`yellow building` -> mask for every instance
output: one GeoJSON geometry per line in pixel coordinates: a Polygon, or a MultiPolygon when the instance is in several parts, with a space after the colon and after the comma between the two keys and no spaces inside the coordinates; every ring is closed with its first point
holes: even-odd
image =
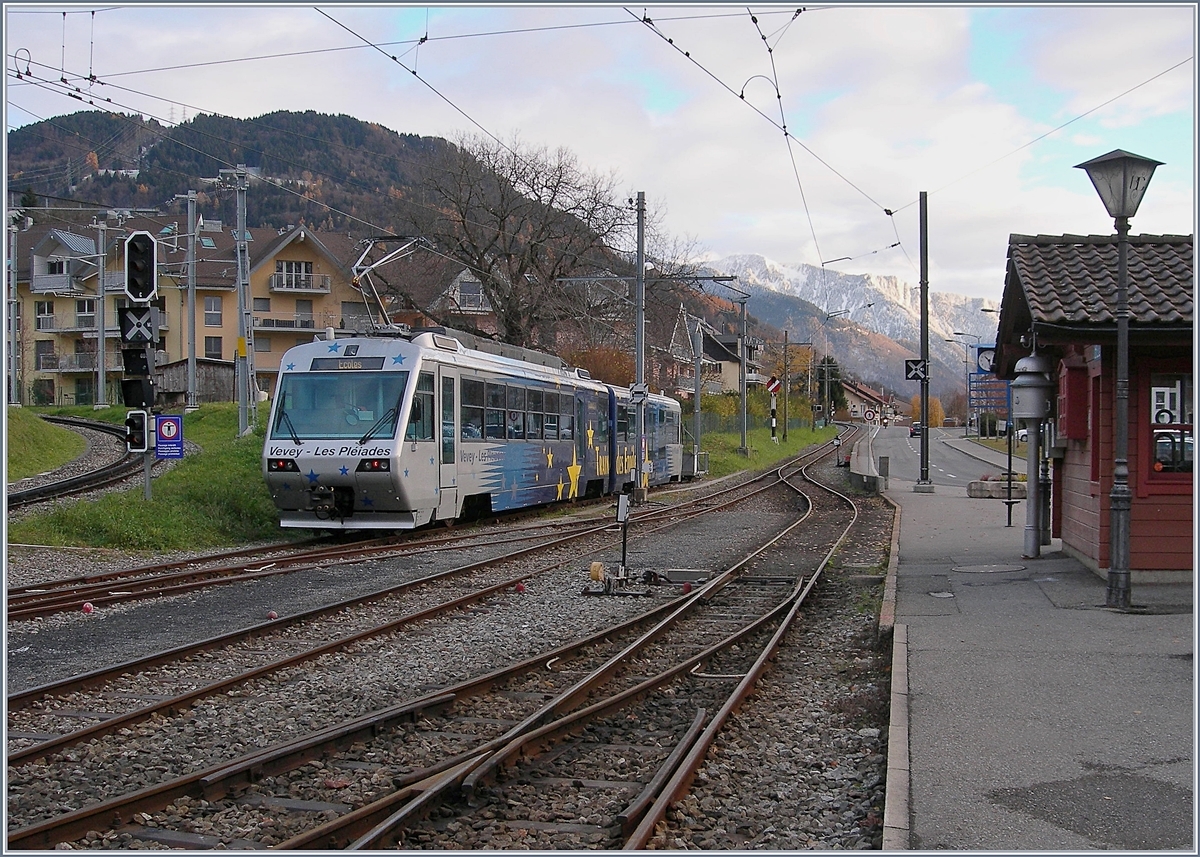
{"type": "MultiPolygon", "coordinates": [[[[209,220],[198,226],[195,236],[195,321],[190,325],[187,225],[168,217],[106,218],[87,226],[67,224],[31,224],[10,235],[10,250],[16,262],[16,359],[17,399],[26,405],[119,403],[122,362],[118,309],[131,303],[124,292],[124,241],[132,232],[145,231],[157,237],[158,293],[152,305],[158,308],[160,337],[156,358],[159,405],[186,404],[189,330],[194,331],[197,371],[196,400],[233,400],[233,368],[239,337],[236,237],[234,228],[209,220]],[[99,300],[102,258],[104,301],[99,300]],[[98,359],[103,338],[105,360],[98,359]]],[[[343,234],[317,233],[302,225],[281,230],[252,228],[247,235],[249,298],[246,305],[257,389],[271,392],[284,350],[323,334],[326,327],[353,329],[364,326],[371,313],[367,297],[351,285],[350,268],[358,257],[355,240],[343,234]]]]}

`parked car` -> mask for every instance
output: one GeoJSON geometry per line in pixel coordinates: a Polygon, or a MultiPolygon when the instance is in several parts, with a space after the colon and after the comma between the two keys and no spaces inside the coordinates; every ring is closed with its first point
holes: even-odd
{"type": "Polygon", "coordinates": [[[918,422],[914,422],[910,427],[909,436],[912,437],[917,437],[921,436],[922,432],[922,424],[918,422]]]}
{"type": "Polygon", "coordinates": [[[1017,430],[1015,436],[1015,440],[1019,443],[1024,443],[1028,441],[1028,428],[1022,428],[1017,430]]]}
{"type": "Polygon", "coordinates": [[[1154,463],[1153,468],[1155,472],[1192,472],[1194,465],[1194,439],[1192,435],[1175,430],[1155,431],[1154,463]]]}

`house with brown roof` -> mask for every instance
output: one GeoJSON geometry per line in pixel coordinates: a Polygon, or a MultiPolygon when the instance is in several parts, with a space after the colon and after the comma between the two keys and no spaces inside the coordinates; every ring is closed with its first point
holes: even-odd
{"type": "MultiPolygon", "coordinates": [[[[35,224],[16,232],[16,352],[17,400],[31,405],[92,404],[101,400],[97,387],[104,376],[104,402],[119,405],[122,362],[118,310],[129,303],[124,291],[124,241],[132,232],[147,231],[156,237],[159,274],[157,298],[160,340],[157,346],[160,404],[182,404],[186,391],[186,372],[177,371],[189,352],[189,329],[194,331],[196,358],[204,363],[205,379],[197,401],[232,400],[234,362],[239,343],[237,230],[212,219],[198,224],[195,240],[195,323],[189,324],[187,253],[189,238],[178,222],[159,216],[108,217],[88,226],[35,224]]],[[[281,229],[247,229],[249,331],[246,338],[258,390],[271,391],[283,351],[323,333],[325,328],[364,329],[377,311],[363,292],[354,286],[350,269],[358,255],[355,240],[344,234],[317,232],[303,225],[281,229]]]]}
{"type": "MultiPolygon", "coordinates": [[[[1110,566],[1110,493],[1113,482],[1118,250],[1115,236],[1013,235],[1009,239],[1007,272],[999,320],[994,371],[1000,378],[1014,379],[1016,361],[1035,352],[1050,361],[1055,394],[1045,439],[1051,462],[1051,535],[1062,539],[1063,549],[1103,576],[1110,566]]],[[[1194,428],[1193,329],[1194,273],[1193,236],[1144,235],[1128,237],[1129,370],[1128,468],[1132,502],[1130,528],[1130,571],[1133,582],[1192,580],[1193,568],[1194,490],[1194,428]]]]}
{"type": "Polygon", "coordinates": [[[841,379],[841,385],[847,402],[846,413],[851,420],[860,420],[869,419],[874,420],[891,418],[893,414],[891,403],[892,397],[881,390],[877,391],[862,382],[849,379],[841,379]]]}

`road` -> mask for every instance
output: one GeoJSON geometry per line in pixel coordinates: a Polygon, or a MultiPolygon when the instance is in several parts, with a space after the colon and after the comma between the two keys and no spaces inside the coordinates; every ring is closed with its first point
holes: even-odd
{"type": "MultiPolygon", "coordinates": [[[[963,429],[944,429],[936,428],[931,430],[929,438],[929,479],[935,486],[958,487],[965,491],[968,483],[984,475],[999,476],[1001,472],[999,468],[959,450],[946,441],[957,440],[962,447],[963,429]]],[[[873,441],[873,449],[875,457],[887,456],[890,460],[890,479],[917,482],[920,477],[920,437],[909,437],[909,428],[905,426],[894,426],[881,429],[873,441]]],[[[1018,473],[1024,473],[1024,460],[1014,455],[1013,470],[1018,473]]]]}

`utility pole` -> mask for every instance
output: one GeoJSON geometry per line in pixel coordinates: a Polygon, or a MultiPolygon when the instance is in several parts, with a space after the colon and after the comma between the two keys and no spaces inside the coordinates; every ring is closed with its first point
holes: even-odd
{"type": "Polygon", "coordinates": [[[9,405],[19,406],[20,402],[17,368],[19,351],[17,341],[17,310],[18,306],[17,291],[17,242],[19,227],[14,223],[10,228],[10,251],[7,259],[9,279],[7,356],[8,370],[8,390],[7,401],[9,405]]]}
{"type": "Polygon", "coordinates": [[[246,238],[246,205],[247,171],[245,166],[239,164],[235,170],[221,170],[220,175],[233,174],[236,181],[237,205],[237,232],[235,245],[237,254],[238,336],[235,358],[237,392],[239,416],[239,437],[250,433],[256,423],[256,408],[257,402],[253,354],[252,322],[250,318],[248,248],[246,238]]]}
{"type": "Polygon", "coordinates": [[[186,196],[177,194],[175,199],[187,199],[188,235],[187,264],[188,352],[186,410],[194,410],[198,407],[197,384],[196,340],[196,245],[198,240],[196,214],[197,191],[189,190],[186,196]]]}
{"type": "Polygon", "coordinates": [[[692,332],[692,341],[695,377],[693,419],[694,426],[693,437],[693,473],[698,475],[700,446],[701,422],[702,368],[703,332],[701,322],[698,318],[695,328],[692,332]]]}
{"type": "Polygon", "coordinates": [[[787,440],[788,420],[788,396],[790,384],[789,369],[789,357],[788,332],[785,328],[784,333],[783,385],[784,395],[783,420],[783,430],[782,437],[785,444],[787,440]]]}
{"type": "Polygon", "coordinates": [[[645,193],[639,190],[636,203],[637,227],[635,314],[635,346],[636,378],[634,394],[636,430],[636,462],[634,486],[634,498],[639,505],[645,500],[646,488],[643,475],[646,455],[645,418],[645,402],[648,391],[645,380],[645,249],[645,193]]]}
{"type": "Polygon", "coordinates": [[[928,290],[927,193],[921,190],[919,197],[920,285],[921,314],[920,319],[920,348],[922,364],[925,368],[920,383],[920,398],[923,427],[920,438],[920,477],[913,491],[923,493],[933,493],[933,485],[929,477],[929,437],[930,433],[929,414],[929,321],[928,290]]]}
{"type": "Polygon", "coordinates": [[[107,408],[106,387],[106,273],[107,252],[106,222],[102,219],[97,222],[99,238],[97,274],[98,305],[96,315],[98,330],[97,367],[98,379],[97,392],[94,409],[107,408]]]}
{"type": "Polygon", "coordinates": [[[750,457],[750,445],[746,440],[746,354],[748,350],[746,346],[746,300],[751,295],[745,295],[738,301],[742,308],[742,333],[738,337],[738,385],[742,394],[742,447],[738,448],[739,453],[747,457],[750,457]]]}

